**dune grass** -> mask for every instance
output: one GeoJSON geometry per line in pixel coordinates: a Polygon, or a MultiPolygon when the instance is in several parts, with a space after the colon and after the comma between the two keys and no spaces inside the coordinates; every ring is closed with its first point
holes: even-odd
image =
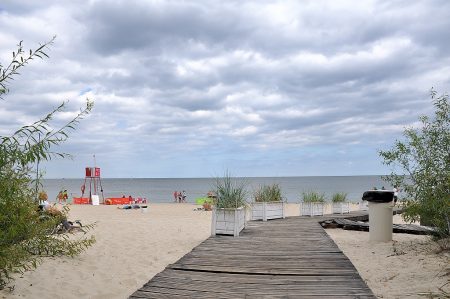
{"type": "Polygon", "coordinates": [[[337,203],[346,202],[347,200],[347,193],[342,192],[338,192],[333,194],[331,200],[333,203],[337,203]]]}
{"type": "Polygon", "coordinates": [[[326,199],[325,195],[324,193],[320,193],[316,191],[304,191],[306,192],[302,192],[302,201],[305,203],[325,203],[326,199]]]}
{"type": "Polygon", "coordinates": [[[247,195],[246,190],[246,186],[245,182],[238,182],[232,178],[228,170],[222,178],[217,178],[215,184],[216,193],[217,197],[215,204],[216,208],[237,208],[242,207],[247,205],[246,198],[247,195]]]}
{"type": "Polygon", "coordinates": [[[264,185],[259,187],[253,194],[253,198],[255,202],[280,202],[283,200],[280,186],[277,184],[274,184],[270,185],[264,185]]]}

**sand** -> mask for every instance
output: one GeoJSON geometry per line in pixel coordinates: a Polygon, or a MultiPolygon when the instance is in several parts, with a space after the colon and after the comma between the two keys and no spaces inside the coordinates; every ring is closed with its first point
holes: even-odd
{"type": "MultiPolygon", "coordinates": [[[[176,261],[204,240],[210,236],[211,212],[195,211],[195,204],[172,204],[150,204],[146,214],[139,210],[120,210],[113,206],[71,206],[70,219],[79,219],[84,223],[98,222],[93,232],[97,240],[96,244],[80,255],[74,258],[45,258],[42,264],[35,270],[16,277],[14,291],[0,290],[0,298],[126,298],[139,288],[168,265],[176,261]]],[[[439,292],[438,288],[448,281],[445,268],[449,266],[449,256],[444,254],[434,254],[435,247],[427,237],[401,234],[394,234],[394,241],[380,244],[369,244],[367,232],[346,231],[339,229],[327,229],[328,233],[351,260],[371,289],[379,298],[425,298],[419,294],[430,292],[439,292]]],[[[299,204],[287,204],[286,216],[299,216],[299,204]]],[[[73,233],[74,238],[82,233],[73,233]]],[[[400,218],[396,216],[397,223],[400,218]]]]}
{"type": "Polygon", "coordinates": [[[93,232],[97,241],[95,245],[79,256],[74,258],[47,258],[35,271],[26,273],[16,279],[14,292],[10,293],[3,290],[0,294],[6,298],[126,298],[139,288],[156,274],[163,270],[167,265],[176,261],[204,240],[210,235],[211,212],[193,211],[194,206],[189,204],[149,204],[149,209],[145,214],[138,210],[120,210],[115,206],[87,206],[75,205],[71,206],[70,219],[79,219],[84,223],[98,222],[93,232]]]}
{"type": "MultiPolygon", "coordinates": [[[[442,254],[436,254],[437,247],[435,243],[431,242],[428,237],[403,234],[394,234],[392,242],[372,244],[369,241],[369,236],[368,232],[348,231],[340,229],[326,229],[328,233],[343,252],[352,262],[362,277],[378,298],[444,298],[442,297],[428,297],[429,294],[443,294],[438,288],[448,283],[449,257],[442,254]]],[[[448,284],[443,290],[450,292],[448,284]]]]}

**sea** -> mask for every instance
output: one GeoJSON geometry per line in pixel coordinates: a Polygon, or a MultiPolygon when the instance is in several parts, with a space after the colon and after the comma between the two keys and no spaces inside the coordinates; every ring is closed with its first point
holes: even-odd
{"type": "MultiPolygon", "coordinates": [[[[364,191],[370,190],[374,187],[392,189],[388,183],[382,180],[381,175],[367,175],[365,176],[309,176],[287,177],[260,177],[232,178],[238,183],[244,183],[246,187],[248,196],[247,201],[252,201],[252,193],[262,185],[278,184],[286,201],[290,203],[300,203],[302,192],[315,191],[324,194],[329,201],[333,194],[339,192],[345,192],[349,201],[354,202],[360,201],[364,191]]],[[[205,197],[208,191],[214,190],[216,178],[104,178],[98,182],[98,194],[104,198],[128,196],[146,198],[149,202],[158,203],[167,203],[175,201],[173,195],[175,191],[185,191],[187,202],[194,203],[196,198],[205,197]]],[[[46,191],[51,202],[56,202],[56,196],[60,190],[67,190],[69,197],[69,203],[71,198],[81,196],[81,186],[85,184],[85,195],[89,196],[89,188],[94,195],[94,184],[85,178],[75,179],[46,179],[42,180],[44,190],[46,191]]]]}

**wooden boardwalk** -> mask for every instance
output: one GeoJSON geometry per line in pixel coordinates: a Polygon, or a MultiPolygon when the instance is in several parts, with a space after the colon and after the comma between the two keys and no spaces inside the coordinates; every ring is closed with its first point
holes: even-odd
{"type": "MultiPolygon", "coordinates": [[[[346,230],[369,231],[369,223],[367,222],[355,221],[343,218],[339,219],[340,218],[334,218],[336,219],[327,220],[321,223],[322,227],[329,228],[342,228],[346,230]]],[[[393,233],[399,233],[421,235],[432,235],[437,233],[433,228],[411,224],[393,224],[393,233]]]]}
{"type": "Polygon", "coordinates": [[[376,298],[364,282],[351,262],[339,249],[318,222],[327,218],[291,217],[285,219],[271,220],[267,222],[257,221],[250,221],[239,237],[221,236],[210,237],[175,263],[170,265],[163,271],[155,276],[141,288],[131,295],[130,298],[295,298],[376,298]]]}

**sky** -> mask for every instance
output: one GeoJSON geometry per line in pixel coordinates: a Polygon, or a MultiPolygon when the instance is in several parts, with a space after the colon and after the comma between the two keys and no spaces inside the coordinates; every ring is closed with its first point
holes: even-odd
{"type": "Polygon", "coordinates": [[[47,52],[51,58],[32,61],[9,86],[10,91],[0,102],[0,136],[8,136],[21,126],[33,123],[64,101],[69,101],[65,111],[55,117],[51,128],[57,128],[74,117],[89,97],[95,104],[89,116],[82,120],[64,144],[53,150],[73,154],[73,159],[56,159],[41,164],[47,178],[80,178],[84,176],[84,167],[98,165],[102,171],[102,177],[135,178],[218,177],[226,171],[235,176],[335,176],[385,174],[396,170],[383,165],[378,152],[391,148],[406,127],[419,125],[418,116],[433,114],[429,93],[432,87],[440,94],[450,91],[450,2],[446,0],[400,1],[177,1],[98,0],[56,1],[1,0],[0,5],[0,63],[6,66],[19,41],[23,40],[25,49],[34,49],[56,35],[56,39],[47,52]]]}

